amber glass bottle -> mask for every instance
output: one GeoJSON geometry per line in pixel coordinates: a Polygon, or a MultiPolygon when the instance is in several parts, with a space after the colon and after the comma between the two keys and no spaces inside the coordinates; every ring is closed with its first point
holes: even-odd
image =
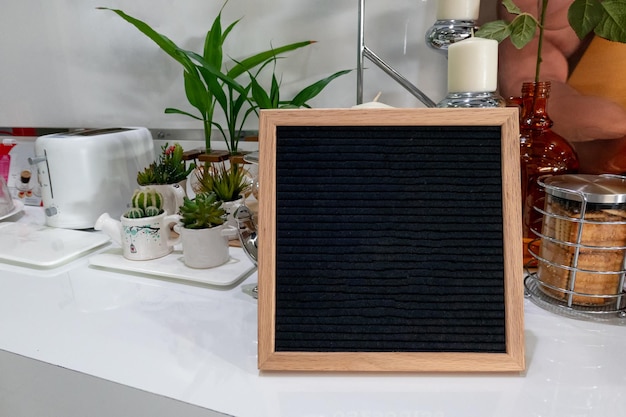
{"type": "Polygon", "coordinates": [[[522,97],[511,98],[511,104],[520,106],[520,136],[522,215],[523,220],[524,264],[532,264],[534,259],[528,251],[528,246],[537,236],[532,230],[541,231],[542,214],[533,208],[536,206],[542,208],[543,190],[537,183],[538,178],[545,175],[555,175],[577,173],[579,165],[576,153],[571,145],[563,138],[551,130],[553,123],[547,112],[549,94],[551,86],[550,82],[525,82],[522,87],[522,97]]]}

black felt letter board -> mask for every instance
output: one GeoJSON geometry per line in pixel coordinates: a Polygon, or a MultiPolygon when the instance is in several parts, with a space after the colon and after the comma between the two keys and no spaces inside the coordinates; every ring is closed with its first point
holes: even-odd
{"type": "Polygon", "coordinates": [[[276,132],[276,285],[275,351],[358,352],[506,352],[504,294],[501,141],[500,126],[278,126],[276,132]]]}

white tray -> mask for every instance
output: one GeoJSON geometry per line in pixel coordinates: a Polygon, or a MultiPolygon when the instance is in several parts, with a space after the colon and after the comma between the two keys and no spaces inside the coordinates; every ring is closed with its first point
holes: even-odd
{"type": "Polygon", "coordinates": [[[182,252],[175,249],[171,254],[154,260],[138,261],[129,260],[123,257],[121,248],[113,248],[92,256],[89,260],[91,265],[103,268],[144,274],[172,279],[197,282],[217,286],[229,286],[233,285],[253,272],[256,268],[247,257],[241,248],[230,247],[230,260],[221,266],[205,269],[195,269],[187,267],[184,263],[182,252]]]}
{"type": "Polygon", "coordinates": [[[17,200],[13,200],[14,207],[12,211],[1,216],[0,215],[0,220],[3,220],[8,218],[20,212],[24,209],[24,205],[21,200],[17,200]]]}
{"type": "Polygon", "coordinates": [[[0,226],[0,261],[11,261],[33,267],[53,267],[76,258],[107,243],[111,240],[104,234],[92,232],[57,228],[25,223],[3,222],[0,226]]]}

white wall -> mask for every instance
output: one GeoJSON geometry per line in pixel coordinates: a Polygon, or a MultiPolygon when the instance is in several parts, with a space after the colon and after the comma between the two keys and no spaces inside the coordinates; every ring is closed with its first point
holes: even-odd
{"type": "MultiPolygon", "coordinates": [[[[6,0],[0,17],[0,126],[59,127],[97,127],[119,125],[139,125],[154,129],[200,129],[200,123],[180,115],[164,115],[166,106],[191,110],[184,97],[181,68],[146,37],[112,12],[94,9],[98,6],[119,8],[145,21],[183,47],[199,51],[206,31],[222,4],[220,0],[6,0]]],[[[224,25],[243,17],[231,35],[226,48],[231,55],[238,58],[278,45],[306,39],[317,40],[316,44],[291,54],[279,64],[283,77],[284,95],[288,96],[307,85],[340,69],[355,68],[357,59],[357,22],[358,0],[230,0],[223,14],[224,25]]],[[[437,102],[446,95],[446,58],[425,46],[424,35],[435,19],[436,0],[368,0],[366,4],[366,43],[376,53],[437,102]]],[[[399,107],[424,107],[421,103],[372,64],[367,62],[364,87],[364,101],[369,100],[382,90],[381,101],[399,107]]],[[[335,81],[312,104],[316,107],[349,107],[356,102],[356,71],[335,81]]],[[[256,128],[256,121],[251,121],[250,128],[256,128]]]]}

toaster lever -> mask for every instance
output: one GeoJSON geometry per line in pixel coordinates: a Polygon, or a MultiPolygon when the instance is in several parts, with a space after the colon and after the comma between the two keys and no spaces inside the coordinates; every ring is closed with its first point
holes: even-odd
{"type": "Polygon", "coordinates": [[[28,160],[29,164],[32,165],[38,164],[38,163],[46,161],[46,157],[44,156],[40,156],[42,157],[29,157],[28,160]]]}

